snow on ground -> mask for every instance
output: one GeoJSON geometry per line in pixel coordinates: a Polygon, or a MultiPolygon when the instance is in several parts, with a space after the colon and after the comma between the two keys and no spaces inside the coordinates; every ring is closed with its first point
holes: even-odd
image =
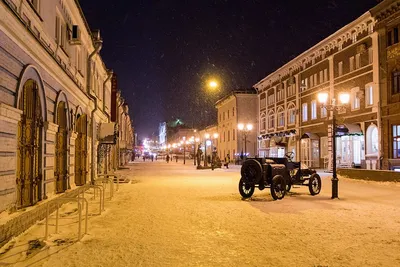
{"type": "Polygon", "coordinates": [[[92,266],[400,266],[400,187],[393,183],[380,183],[341,179],[339,183],[339,199],[330,200],[331,184],[329,177],[323,177],[323,188],[321,194],[313,197],[309,195],[306,187],[295,188],[282,201],[273,201],[268,190],[259,191],[249,200],[242,200],[238,192],[239,169],[220,170],[195,170],[191,164],[156,162],[135,163],[130,166],[132,171],[124,170],[133,183],[121,185],[119,190],[111,201],[106,201],[106,211],[98,216],[98,199],[93,200],[91,194],[85,194],[90,201],[89,233],[77,242],[77,220],[76,205],[70,204],[61,208],[60,234],[55,234],[52,226],[49,241],[42,242],[44,233],[44,223],[37,224],[9,244],[9,250],[5,253],[6,246],[0,250],[0,266],[92,266]]]}

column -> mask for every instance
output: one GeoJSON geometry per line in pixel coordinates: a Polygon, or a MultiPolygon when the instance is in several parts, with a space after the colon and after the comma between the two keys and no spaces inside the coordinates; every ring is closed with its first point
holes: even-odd
{"type": "Polygon", "coordinates": [[[76,132],[72,132],[70,133],[69,144],[69,164],[68,168],[69,174],[69,184],[71,188],[75,188],[76,187],[75,180],[75,152],[76,154],[75,147],[75,141],[77,137],[78,134],[76,132]]]}

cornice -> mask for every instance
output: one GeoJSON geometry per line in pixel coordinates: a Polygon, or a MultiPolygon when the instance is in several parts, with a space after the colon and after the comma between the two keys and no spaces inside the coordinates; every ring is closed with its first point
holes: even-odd
{"type": "Polygon", "coordinates": [[[325,57],[325,54],[330,51],[340,47],[345,42],[353,37],[353,34],[357,34],[367,31],[372,32],[371,30],[375,24],[375,19],[372,17],[370,12],[367,12],[352,22],[343,27],[320,42],[284,65],[257,83],[253,86],[257,91],[264,88],[268,85],[280,81],[281,77],[290,76],[294,72],[302,70],[306,64],[308,64],[320,56],[325,57]]]}

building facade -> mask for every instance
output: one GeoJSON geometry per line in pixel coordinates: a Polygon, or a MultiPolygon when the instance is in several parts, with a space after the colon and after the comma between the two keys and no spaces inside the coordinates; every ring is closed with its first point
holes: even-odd
{"type": "Polygon", "coordinates": [[[382,164],[383,169],[396,170],[400,170],[400,45],[399,41],[400,17],[400,1],[392,0],[388,1],[384,1],[372,9],[371,12],[376,21],[375,30],[378,34],[379,42],[379,63],[380,65],[379,78],[381,89],[381,100],[382,135],[387,138],[382,138],[382,164]]]}
{"type": "Polygon", "coordinates": [[[259,104],[259,152],[260,156],[283,157],[288,152],[293,152],[296,158],[314,168],[330,168],[332,161],[332,149],[331,139],[332,111],[328,111],[318,103],[317,95],[320,91],[329,93],[329,103],[338,99],[341,92],[346,92],[350,94],[350,104],[337,113],[338,134],[336,138],[337,162],[339,167],[360,167],[370,169],[379,169],[379,159],[382,153],[381,142],[379,101],[381,89],[379,81],[378,35],[374,30],[375,20],[369,11],[283,66],[253,86],[258,90],[259,104]]]}
{"type": "Polygon", "coordinates": [[[219,136],[218,149],[218,154],[221,159],[223,159],[229,154],[231,161],[234,161],[239,159],[241,155],[254,156],[257,154],[257,130],[258,118],[257,120],[258,100],[256,90],[243,90],[241,91],[235,91],[221,99],[216,103],[218,124],[218,132],[219,136]],[[247,133],[238,129],[238,123],[249,124],[253,125],[253,129],[247,133]]]}
{"type": "MultiPolygon", "coordinates": [[[[116,139],[118,127],[111,126],[111,83],[112,71],[107,69],[100,55],[103,42],[99,31],[91,31],[80,7],[78,1],[62,1],[41,0],[31,1],[1,0],[0,5],[0,152],[0,212],[7,210],[11,211],[33,205],[43,200],[74,191],[79,186],[84,185],[97,178],[97,174],[113,168],[110,154],[103,145],[102,132],[111,132],[111,140],[116,139]]],[[[122,117],[119,122],[122,126],[119,136],[133,136],[130,119],[122,117]]],[[[39,212],[29,216],[44,215],[39,212]]],[[[134,138],[122,137],[126,140],[134,138]]]]}

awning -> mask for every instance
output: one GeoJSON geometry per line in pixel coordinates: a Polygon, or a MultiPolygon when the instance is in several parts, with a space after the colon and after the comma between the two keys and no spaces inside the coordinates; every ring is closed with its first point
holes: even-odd
{"type": "Polygon", "coordinates": [[[356,124],[346,124],[342,125],[338,125],[336,128],[336,135],[341,135],[339,136],[346,135],[363,135],[360,125],[356,124]]]}

